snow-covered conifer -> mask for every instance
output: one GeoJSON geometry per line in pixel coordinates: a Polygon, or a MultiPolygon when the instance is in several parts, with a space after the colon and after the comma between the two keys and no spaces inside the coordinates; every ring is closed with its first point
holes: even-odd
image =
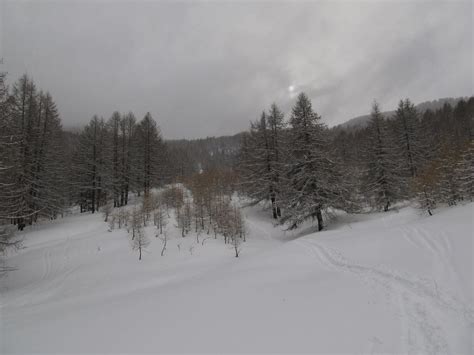
{"type": "Polygon", "coordinates": [[[387,128],[387,125],[381,113],[377,102],[373,103],[370,121],[367,130],[367,142],[365,158],[366,164],[366,170],[363,181],[363,192],[367,195],[372,206],[387,211],[392,203],[396,201],[399,197],[399,192],[400,180],[398,176],[398,167],[396,159],[395,146],[394,142],[387,128]]]}
{"type": "Polygon", "coordinates": [[[288,223],[292,229],[308,218],[317,218],[319,230],[323,229],[323,210],[337,203],[342,197],[336,165],[329,152],[329,143],[326,136],[326,128],[321,122],[320,116],[313,110],[311,102],[305,93],[301,93],[298,97],[296,103],[293,108],[290,123],[288,146],[288,152],[289,158],[286,169],[284,186],[285,186],[284,196],[285,208],[282,221],[288,223]]]}

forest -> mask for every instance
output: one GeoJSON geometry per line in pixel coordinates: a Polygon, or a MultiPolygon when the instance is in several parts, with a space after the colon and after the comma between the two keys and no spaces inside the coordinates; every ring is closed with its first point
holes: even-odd
{"type": "Polygon", "coordinates": [[[430,216],[438,205],[455,205],[462,201],[471,201],[473,196],[473,133],[474,97],[459,100],[454,107],[448,104],[437,110],[418,111],[409,99],[401,99],[394,114],[385,118],[378,103],[374,101],[368,126],[359,128],[327,127],[313,108],[310,100],[303,92],[299,95],[288,117],[274,104],[251,125],[248,131],[229,138],[210,138],[192,141],[166,141],[150,112],[140,120],[131,112],[125,113],[113,112],[107,120],[95,115],[80,132],[70,132],[62,129],[61,118],[53,98],[48,92],[38,88],[29,76],[24,75],[8,87],[6,73],[1,73],[0,79],[0,245],[2,250],[20,245],[14,233],[42,219],[56,219],[75,206],[82,212],[101,212],[110,217],[111,228],[128,223],[138,225],[134,216],[121,216],[113,209],[129,204],[129,196],[143,196],[142,217],[144,226],[152,218],[155,224],[162,219],[161,206],[173,207],[177,212],[177,219],[183,234],[192,229],[221,234],[234,240],[234,236],[244,234],[242,220],[238,206],[231,200],[234,193],[245,198],[245,205],[269,206],[271,216],[288,229],[294,229],[307,220],[316,220],[321,231],[336,210],[357,213],[380,210],[387,211],[399,201],[412,200],[430,216]],[[152,189],[171,185],[158,197],[152,189]]]}
{"type": "Polygon", "coordinates": [[[319,230],[323,229],[323,214],[330,216],[330,211],[336,209],[354,213],[372,210],[388,211],[395,203],[405,200],[416,200],[420,208],[431,214],[438,204],[453,205],[461,201],[471,201],[473,196],[473,137],[474,97],[459,100],[455,107],[447,104],[435,111],[429,110],[420,113],[409,99],[401,99],[393,116],[384,117],[378,103],[374,101],[367,128],[354,129],[337,127],[328,129],[313,108],[310,99],[302,92],[298,97],[288,121],[275,103],[266,111],[262,112],[260,119],[251,124],[250,130],[243,138],[237,169],[242,189],[256,203],[263,201],[271,201],[273,217],[293,228],[307,219],[318,219],[319,230]]]}
{"type": "Polygon", "coordinates": [[[204,0],[64,1],[0,1],[0,354],[473,354],[474,326],[474,82],[473,1],[259,0],[208,1],[204,0]]]}

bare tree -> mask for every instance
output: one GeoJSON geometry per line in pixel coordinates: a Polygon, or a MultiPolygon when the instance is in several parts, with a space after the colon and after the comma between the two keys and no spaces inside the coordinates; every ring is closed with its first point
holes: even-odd
{"type": "Polygon", "coordinates": [[[234,235],[231,240],[232,245],[235,252],[235,257],[239,257],[240,252],[241,248],[242,239],[236,235],[234,235]]]}
{"type": "Polygon", "coordinates": [[[114,212],[114,216],[116,216],[116,218],[118,225],[119,229],[120,229],[124,226],[128,226],[129,212],[128,210],[124,208],[121,208],[117,210],[119,211],[114,212]]]}
{"type": "Polygon", "coordinates": [[[182,206],[180,207],[182,208],[176,209],[175,215],[176,214],[177,227],[181,230],[181,232],[182,237],[184,237],[189,233],[191,229],[192,215],[192,206],[190,201],[186,200],[182,206]]]}
{"type": "Polygon", "coordinates": [[[135,206],[132,210],[129,215],[128,228],[129,233],[132,232],[132,242],[138,234],[142,228],[143,217],[142,214],[141,210],[139,209],[135,206]]]}
{"type": "Polygon", "coordinates": [[[227,217],[231,220],[230,227],[231,243],[234,249],[235,253],[235,257],[238,257],[240,254],[242,242],[245,242],[245,225],[243,217],[241,212],[238,206],[234,205],[230,211],[230,215],[227,217]]]}
{"type": "Polygon", "coordinates": [[[160,201],[159,199],[155,206],[155,208],[153,212],[153,218],[154,224],[157,228],[159,230],[159,234],[163,234],[163,231],[166,226],[168,222],[168,216],[167,214],[165,205],[160,201]]]}
{"type": "Polygon", "coordinates": [[[115,213],[111,213],[108,220],[109,227],[109,231],[111,231],[115,229],[115,226],[117,222],[117,215],[115,213]]]}
{"type": "Polygon", "coordinates": [[[106,203],[108,204],[105,204],[102,210],[102,212],[104,216],[104,221],[107,222],[109,217],[111,214],[113,210],[113,207],[111,203],[106,203]]]}
{"type": "Polygon", "coordinates": [[[150,219],[150,215],[153,209],[153,202],[154,196],[150,193],[145,195],[144,194],[143,200],[141,206],[140,212],[142,216],[143,220],[143,225],[147,227],[148,220],[150,219]]]}
{"type": "Polygon", "coordinates": [[[162,242],[162,245],[161,256],[164,256],[164,253],[166,249],[167,245],[168,238],[168,234],[166,230],[163,234],[157,235],[155,236],[159,237],[162,242]]]}
{"type": "Polygon", "coordinates": [[[132,239],[132,248],[134,251],[138,250],[139,252],[139,260],[143,259],[142,258],[142,250],[146,249],[149,246],[150,242],[141,226],[139,226],[136,230],[134,239],[132,239]]]}

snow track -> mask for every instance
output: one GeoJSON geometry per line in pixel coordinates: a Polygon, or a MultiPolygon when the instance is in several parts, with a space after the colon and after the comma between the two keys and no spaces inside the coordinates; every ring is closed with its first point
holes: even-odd
{"type": "MultiPolygon", "coordinates": [[[[310,251],[322,266],[330,270],[348,273],[355,276],[372,285],[381,287],[392,296],[392,305],[399,307],[401,326],[405,334],[402,340],[406,353],[446,354],[462,352],[467,354],[471,349],[453,349],[449,343],[459,344],[459,339],[450,339],[450,334],[456,338],[461,337],[469,340],[470,330],[474,321],[474,311],[467,305],[445,290],[441,289],[435,280],[429,280],[403,274],[399,272],[381,267],[369,267],[350,261],[341,255],[338,251],[311,240],[302,239],[295,242],[303,248],[310,251]],[[452,329],[456,329],[456,334],[452,334],[452,329]]],[[[429,242],[430,250],[439,250],[429,242]]]]}

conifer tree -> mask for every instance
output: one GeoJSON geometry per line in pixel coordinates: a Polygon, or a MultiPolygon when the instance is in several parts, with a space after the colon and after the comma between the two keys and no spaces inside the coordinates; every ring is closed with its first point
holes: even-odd
{"type": "Polygon", "coordinates": [[[123,152],[123,148],[119,145],[123,143],[120,137],[120,130],[121,118],[120,113],[116,111],[111,116],[107,123],[108,138],[107,141],[108,156],[106,161],[110,184],[110,188],[113,198],[113,206],[117,207],[121,206],[121,202],[120,198],[122,182],[120,173],[123,171],[121,165],[123,158],[119,155],[123,152]]]}
{"type": "Polygon", "coordinates": [[[387,128],[386,122],[381,113],[377,102],[374,102],[369,125],[367,129],[367,144],[365,157],[366,165],[366,172],[363,181],[363,190],[373,206],[377,208],[382,208],[387,212],[391,204],[398,199],[400,181],[397,175],[398,168],[395,157],[394,149],[395,147],[387,128]]]}
{"type": "Polygon", "coordinates": [[[292,115],[290,119],[290,126],[288,147],[289,153],[289,159],[285,176],[285,205],[285,211],[281,222],[287,222],[293,228],[303,221],[309,218],[317,218],[319,231],[323,229],[323,210],[337,203],[341,198],[341,188],[338,182],[336,164],[330,159],[329,144],[325,136],[326,128],[320,121],[320,116],[315,113],[309,98],[302,92],[298,97],[296,103],[292,110],[292,115]]]}
{"type": "Polygon", "coordinates": [[[243,136],[242,146],[239,161],[239,170],[242,176],[242,187],[251,198],[253,204],[263,201],[270,201],[272,208],[272,216],[276,219],[281,216],[280,202],[279,201],[281,188],[280,182],[283,169],[284,147],[283,138],[285,126],[284,117],[282,113],[276,105],[272,104],[268,114],[262,112],[261,119],[251,124],[250,132],[243,136]]]}
{"type": "Polygon", "coordinates": [[[38,92],[34,83],[28,76],[24,75],[14,84],[10,96],[3,82],[1,103],[2,109],[0,140],[2,151],[0,155],[2,168],[0,172],[0,182],[3,186],[0,195],[0,218],[10,219],[19,229],[23,229],[26,223],[31,224],[41,216],[53,218],[62,210],[64,203],[61,180],[63,169],[62,158],[62,130],[59,115],[53,100],[49,93],[38,92]]]}
{"type": "Polygon", "coordinates": [[[457,184],[459,188],[460,194],[464,200],[469,201],[473,201],[474,195],[474,140],[472,140],[466,144],[460,155],[459,159],[456,164],[455,168],[455,172],[457,179],[457,184]]]}
{"type": "Polygon", "coordinates": [[[418,170],[422,167],[426,160],[427,151],[428,147],[424,144],[423,133],[421,129],[421,121],[418,113],[415,107],[408,98],[400,101],[395,115],[396,143],[401,152],[401,162],[400,167],[403,173],[407,177],[412,178],[416,176],[418,170]]]}
{"type": "MultiPolygon", "coordinates": [[[[6,82],[6,73],[0,73],[0,222],[6,223],[6,221],[14,220],[19,213],[19,209],[18,202],[22,195],[22,189],[17,182],[19,169],[19,149],[22,137],[20,133],[19,128],[13,118],[12,109],[12,102],[6,82]]],[[[5,232],[5,237],[11,234],[5,232]]]]}
{"type": "Polygon", "coordinates": [[[106,203],[107,197],[107,192],[106,188],[108,184],[107,178],[106,161],[107,157],[105,147],[107,135],[106,125],[103,119],[94,116],[89,123],[83,130],[80,135],[78,146],[74,157],[75,163],[75,183],[78,194],[78,201],[81,207],[81,211],[90,211],[93,213],[99,210],[100,206],[106,203]]]}
{"type": "Polygon", "coordinates": [[[57,214],[61,212],[67,203],[67,186],[69,182],[63,178],[65,175],[65,157],[63,153],[64,141],[60,118],[57,108],[50,93],[40,93],[39,98],[39,109],[37,123],[38,140],[34,152],[34,178],[37,182],[34,186],[33,196],[36,204],[39,208],[41,213],[34,216],[35,220],[41,215],[56,219],[57,214]]]}
{"type": "Polygon", "coordinates": [[[137,143],[138,180],[139,186],[139,191],[143,191],[145,195],[149,194],[152,187],[162,183],[165,170],[164,162],[166,153],[164,144],[162,140],[160,132],[155,120],[152,117],[148,112],[139,124],[136,131],[137,143]]]}
{"type": "Polygon", "coordinates": [[[130,112],[123,117],[122,118],[120,124],[121,137],[122,141],[121,145],[122,149],[121,158],[122,158],[121,165],[122,170],[121,172],[120,205],[122,206],[128,204],[128,195],[131,190],[135,188],[134,184],[136,180],[136,171],[138,167],[136,162],[137,158],[137,146],[134,140],[136,136],[136,120],[134,114],[130,112]]]}
{"type": "Polygon", "coordinates": [[[283,149],[284,145],[283,136],[285,127],[284,116],[275,103],[273,103],[270,108],[267,120],[268,122],[269,134],[270,136],[268,140],[268,180],[270,200],[272,204],[272,208],[273,218],[281,217],[281,212],[279,199],[281,190],[281,177],[283,170],[284,151],[283,149]]]}
{"type": "Polygon", "coordinates": [[[251,199],[253,204],[269,199],[269,187],[265,182],[268,171],[268,140],[266,116],[265,112],[262,112],[260,119],[251,123],[250,131],[243,137],[239,160],[239,170],[242,177],[242,188],[251,199]]]}

